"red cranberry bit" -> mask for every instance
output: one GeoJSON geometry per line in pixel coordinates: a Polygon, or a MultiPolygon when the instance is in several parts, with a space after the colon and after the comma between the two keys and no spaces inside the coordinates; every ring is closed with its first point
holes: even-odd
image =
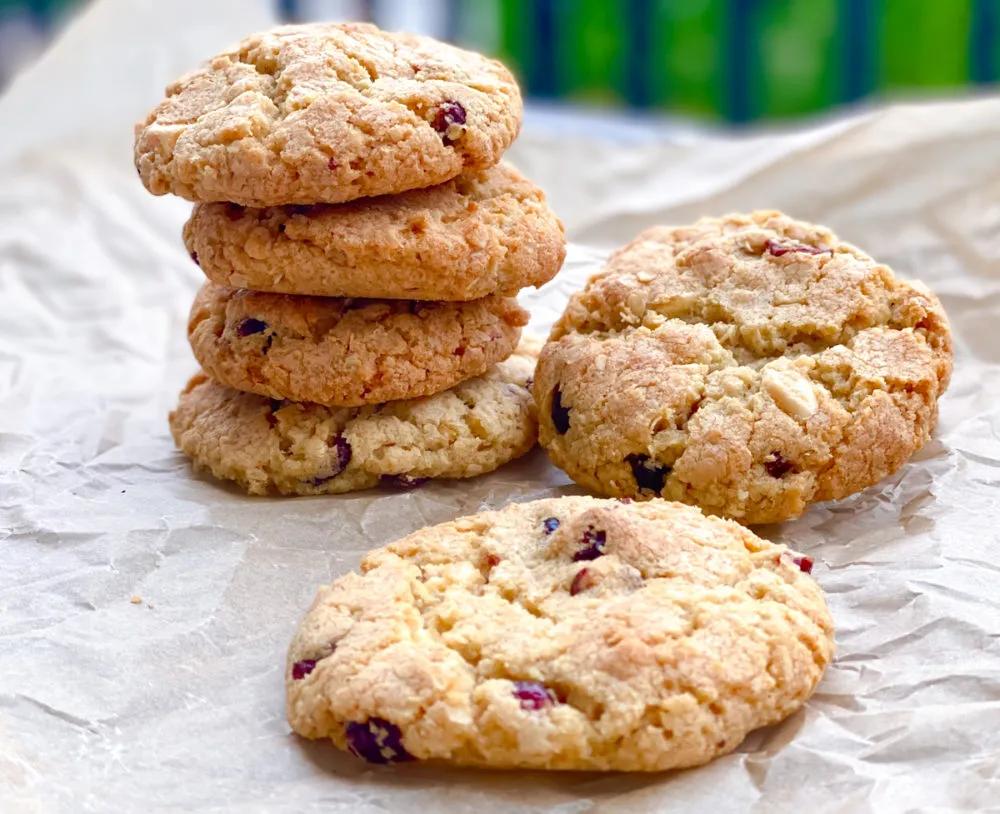
{"type": "Polygon", "coordinates": [[[461,128],[466,124],[466,109],[457,101],[446,101],[439,106],[432,121],[432,127],[443,136],[443,140],[446,145],[450,145],[459,138],[462,132],[461,128]]]}
{"type": "Polygon", "coordinates": [[[651,460],[650,456],[643,454],[632,454],[627,456],[625,460],[629,463],[638,488],[642,491],[650,491],[659,494],[663,488],[666,479],[672,470],[670,466],[659,464],[651,460]]]}
{"type": "Polygon", "coordinates": [[[774,240],[768,240],[766,246],[767,252],[776,257],[782,256],[788,253],[803,253],[812,255],[816,255],[826,253],[832,253],[832,249],[826,249],[798,243],[790,244],[782,244],[774,240]]]}
{"type": "Polygon", "coordinates": [[[495,554],[489,552],[486,556],[486,562],[489,568],[495,567],[501,562],[501,558],[495,554]]]}
{"type": "Polygon", "coordinates": [[[293,664],[291,673],[293,680],[302,680],[313,671],[318,661],[311,659],[299,660],[293,664]]]}
{"type": "Polygon", "coordinates": [[[814,564],[813,558],[804,555],[793,558],[793,562],[800,568],[800,570],[807,574],[811,574],[814,564]]]}
{"type": "Polygon", "coordinates": [[[574,554],[573,561],[588,561],[596,559],[605,554],[606,536],[605,530],[595,530],[593,526],[589,526],[584,532],[581,541],[585,547],[574,554]]]}
{"type": "Polygon", "coordinates": [[[372,718],[363,723],[353,722],[348,723],[345,730],[349,751],[356,756],[374,764],[387,764],[414,760],[413,756],[408,753],[402,744],[400,729],[394,724],[382,718],[372,718]]]}
{"type": "Polygon", "coordinates": [[[245,318],[237,325],[236,330],[237,336],[242,338],[264,332],[268,329],[268,324],[261,320],[254,318],[245,318]]]}
{"type": "Polygon", "coordinates": [[[578,571],[571,582],[570,589],[570,595],[574,596],[583,591],[588,589],[594,585],[594,580],[589,569],[585,567],[578,571]]]}
{"type": "Polygon", "coordinates": [[[764,460],[764,467],[768,474],[775,478],[781,478],[794,469],[794,465],[783,457],[779,452],[774,451],[764,460]]]}
{"type": "Polygon", "coordinates": [[[339,167],[339,163],[332,157],[328,158],[327,167],[331,172],[336,170],[339,167]]]}
{"type": "Polygon", "coordinates": [[[558,700],[554,692],[540,683],[531,681],[514,681],[513,695],[519,699],[522,709],[534,711],[540,710],[550,705],[554,705],[558,700]]]}
{"type": "Polygon", "coordinates": [[[309,481],[310,485],[319,486],[339,475],[347,468],[352,456],[351,444],[341,435],[337,435],[327,443],[334,451],[329,470],[322,475],[316,477],[309,481]]]}
{"type": "Polygon", "coordinates": [[[200,263],[199,262],[197,253],[195,251],[191,251],[189,254],[191,259],[194,263],[200,267],[200,263]]]}
{"type": "Polygon", "coordinates": [[[413,477],[406,474],[398,474],[396,475],[384,475],[380,476],[380,483],[389,487],[404,490],[410,490],[418,487],[427,482],[431,478],[425,477],[413,477]]]}
{"type": "Polygon", "coordinates": [[[553,424],[556,430],[560,435],[564,434],[568,431],[570,424],[570,419],[569,408],[563,406],[561,398],[561,389],[557,386],[553,392],[551,407],[551,416],[553,424]]]}
{"type": "Polygon", "coordinates": [[[560,522],[558,518],[554,517],[548,517],[543,520],[543,529],[545,534],[547,535],[551,534],[559,528],[560,522]]]}

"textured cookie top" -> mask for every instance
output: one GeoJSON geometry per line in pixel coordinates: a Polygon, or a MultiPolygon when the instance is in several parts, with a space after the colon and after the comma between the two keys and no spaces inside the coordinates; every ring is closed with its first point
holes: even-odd
{"type": "Polygon", "coordinates": [[[513,351],[529,314],[512,299],[494,296],[463,303],[328,298],[262,293],[224,287],[206,282],[193,303],[187,330],[194,355],[209,376],[234,388],[272,397],[340,406],[354,406],[420,396],[444,390],[462,380],[480,374],[513,351]]]}
{"type": "Polygon", "coordinates": [[[899,280],[887,268],[826,230],[769,211],[704,221],[683,229],[651,228],[611,258],[606,268],[572,299],[541,356],[534,392],[540,408],[540,438],[555,462],[580,483],[603,494],[670,497],[751,523],[774,522],[800,514],[809,502],[841,497],[876,482],[901,464],[928,439],[951,368],[951,336],[938,300],[922,287],[899,280]]]}
{"type": "Polygon", "coordinates": [[[251,494],[279,493],[293,495],[333,494],[372,487],[380,483],[393,488],[413,488],[429,478],[464,478],[486,473],[527,452],[535,444],[537,433],[533,402],[528,388],[540,345],[524,339],[514,354],[478,377],[462,382],[449,390],[426,397],[355,408],[330,408],[315,404],[275,400],[225,387],[200,374],[191,379],[169,421],[176,443],[197,465],[219,478],[237,482],[251,494]]]}
{"type": "Polygon", "coordinates": [[[325,23],[283,27],[251,36],[166,88],[167,98],[136,126],[135,161],[142,182],[154,195],[170,192],[194,201],[230,201],[249,206],[337,202],[434,185],[450,179],[464,170],[493,166],[519,131],[523,103],[512,75],[497,61],[421,36],[387,33],[369,24],[325,23]]]}
{"type": "Polygon", "coordinates": [[[658,770],[699,764],[735,748],[751,729],[779,721],[797,709],[813,691],[833,653],[832,626],[820,589],[807,574],[813,562],[728,521],[703,516],[697,509],[663,501],[631,504],[585,497],[567,497],[514,505],[421,530],[366,556],[359,574],[348,574],[320,591],[291,645],[287,669],[288,715],[294,730],[310,738],[325,737],[373,762],[429,758],[484,766],[571,769],[658,770]]]}
{"type": "Polygon", "coordinates": [[[222,203],[197,205],[183,232],[187,248],[208,277],[215,282],[239,288],[312,295],[436,300],[469,300],[495,293],[512,295],[525,286],[539,286],[552,278],[562,265],[566,249],[562,225],[546,204],[544,194],[509,165],[502,165],[481,171],[472,171],[434,187],[343,204],[249,209],[222,203]]]}
{"type": "Polygon", "coordinates": [[[617,330],[640,325],[655,327],[663,317],[710,325],[722,344],[749,360],[802,353],[843,343],[862,330],[873,327],[916,328],[936,349],[950,348],[947,324],[935,297],[923,289],[897,279],[889,269],[824,228],[792,219],[780,213],[767,211],[721,218],[705,218],[686,228],[652,227],[611,256],[604,270],[590,280],[584,290],[575,295],[551,334],[554,339],[566,333],[617,330]]]}

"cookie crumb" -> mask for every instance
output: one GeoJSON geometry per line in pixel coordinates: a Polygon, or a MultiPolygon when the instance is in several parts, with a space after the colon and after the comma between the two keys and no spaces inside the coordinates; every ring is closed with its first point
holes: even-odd
{"type": "Polygon", "coordinates": [[[143,600],[141,596],[137,595],[132,595],[130,599],[131,604],[136,605],[141,604],[143,600]]]}

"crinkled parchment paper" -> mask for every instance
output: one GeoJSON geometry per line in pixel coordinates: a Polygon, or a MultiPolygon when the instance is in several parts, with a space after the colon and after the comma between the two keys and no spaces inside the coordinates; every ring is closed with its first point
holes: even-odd
{"type": "Polygon", "coordinates": [[[165,415],[194,364],[184,337],[185,314],[200,276],[179,241],[186,203],[145,194],[131,166],[131,123],[157,100],[166,81],[237,36],[267,24],[270,2],[99,2],[0,102],[0,738],[0,811],[16,811],[511,811],[837,811],[1000,810],[1000,101],[989,99],[878,110],[804,131],[738,140],[651,125],[628,126],[533,110],[510,156],[547,189],[575,244],[565,271],[545,291],[522,296],[543,329],[606,252],[647,225],[758,207],[775,207],[828,224],[901,272],[927,281],[941,295],[957,333],[956,371],[934,440],[897,474],[854,498],[815,507],[799,520],[761,531],[811,554],[838,626],[838,658],[807,708],[778,727],[751,735],[738,751],[701,769],[655,776],[494,773],[419,766],[372,770],[324,744],[293,738],[283,716],[282,670],[286,644],[318,585],[355,566],[364,551],[421,526],[508,502],[574,491],[539,451],[487,478],[431,485],[410,493],[272,500],[255,498],[193,474],[168,437],[165,415]]]}

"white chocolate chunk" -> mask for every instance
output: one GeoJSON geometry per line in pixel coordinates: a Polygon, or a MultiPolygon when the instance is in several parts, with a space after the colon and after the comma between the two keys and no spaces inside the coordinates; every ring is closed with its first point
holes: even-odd
{"type": "Polygon", "coordinates": [[[801,373],[792,367],[784,366],[770,365],[764,368],[762,375],[762,385],[764,390],[782,411],[800,421],[808,419],[818,408],[818,401],[812,383],[801,373]]]}

